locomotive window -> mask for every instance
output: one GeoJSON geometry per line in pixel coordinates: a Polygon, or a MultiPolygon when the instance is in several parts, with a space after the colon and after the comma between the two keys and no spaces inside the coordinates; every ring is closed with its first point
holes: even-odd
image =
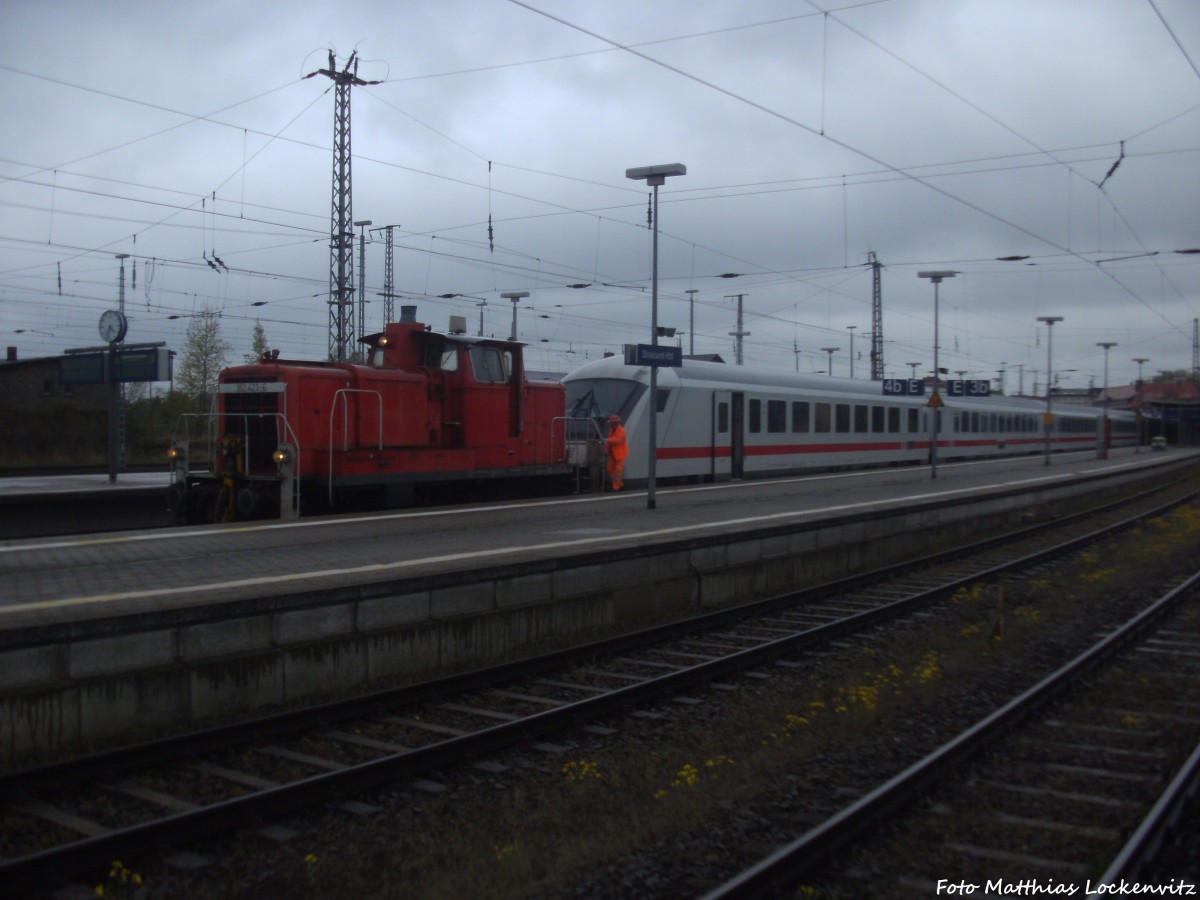
{"type": "Polygon", "coordinates": [[[499,350],[495,348],[474,346],[469,351],[475,382],[482,384],[492,384],[505,383],[507,379],[505,370],[499,350]]]}
{"type": "Polygon", "coordinates": [[[750,399],[749,404],[748,429],[750,433],[757,433],[761,432],[761,427],[762,411],[761,407],[762,403],[760,399],[750,399]]]}
{"type": "Polygon", "coordinates": [[[869,431],[869,407],[865,405],[854,405],[854,431],[861,434],[869,431]]]}
{"type": "Polygon", "coordinates": [[[781,433],[786,431],[786,402],[782,400],[767,400],[767,430],[771,433],[781,433]]]}
{"type": "Polygon", "coordinates": [[[459,364],[457,348],[451,347],[445,349],[441,355],[439,366],[442,370],[450,372],[456,372],[459,368],[459,364]]]}
{"type": "Polygon", "coordinates": [[[807,433],[810,427],[809,420],[809,404],[806,402],[792,402],[792,431],[796,433],[807,433]]]}
{"type": "Polygon", "coordinates": [[[919,429],[919,411],[915,408],[909,408],[907,411],[907,433],[917,433],[919,429]]]}
{"type": "Polygon", "coordinates": [[[881,433],[885,431],[885,408],[881,406],[872,406],[872,424],[871,429],[873,433],[881,433]]]}
{"type": "Polygon", "coordinates": [[[900,428],[901,420],[899,407],[887,407],[888,427],[888,433],[900,433],[900,428]]]}
{"type": "Polygon", "coordinates": [[[657,389],[657,406],[656,411],[660,413],[665,411],[670,395],[670,389],[657,389]]]}
{"type": "Polygon", "coordinates": [[[815,410],[814,431],[818,433],[827,433],[831,431],[831,405],[828,403],[819,403],[814,404],[815,410]]]}
{"type": "Polygon", "coordinates": [[[835,404],[835,429],[837,433],[849,433],[851,421],[850,408],[850,404],[835,404]]]}
{"type": "Polygon", "coordinates": [[[729,432],[729,404],[726,402],[720,402],[717,406],[717,431],[721,434],[725,434],[729,432]]]}

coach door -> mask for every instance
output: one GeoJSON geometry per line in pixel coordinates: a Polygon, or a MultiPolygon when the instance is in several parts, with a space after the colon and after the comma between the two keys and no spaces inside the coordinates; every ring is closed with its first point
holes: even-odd
{"type": "Polygon", "coordinates": [[[743,414],[744,394],[726,391],[716,391],[713,395],[712,422],[712,478],[716,481],[742,478],[743,468],[743,414]]]}

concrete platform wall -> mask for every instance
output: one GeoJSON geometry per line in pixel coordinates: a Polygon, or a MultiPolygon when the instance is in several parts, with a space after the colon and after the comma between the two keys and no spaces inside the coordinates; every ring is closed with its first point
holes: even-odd
{"type": "Polygon", "coordinates": [[[1170,477],[1161,472],[1134,472],[1029,491],[1015,491],[948,504],[933,504],[766,529],[508,565],[498,565],[311,594],[254,600],[40,628],[7,635],[0,649],[0,762],[11,767],[124,740],[137,740],[196,727],[209,720],[252,715],[337,694],[364,692],[381,683],[426,678],[443,671],[474,667],[603,629],[631,627],[653,617],[686,615],[779,593],[924,552],[935,542],[963,541],[1016,524],[1029,509],[1048,511],[1084,493],[1095,497],[1133,479],[1170,477]]]}

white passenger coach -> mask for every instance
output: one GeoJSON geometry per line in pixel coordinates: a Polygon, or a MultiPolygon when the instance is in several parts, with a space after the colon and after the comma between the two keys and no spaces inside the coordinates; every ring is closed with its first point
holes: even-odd
{"type": "MultiPolygon", "coordinates": [[[[934,413],[928,396],[884,396],[882,382],[745,367],[685,358],[681,367],[658,369],[656,479],[711,481],[779,475],[810,470],[929,463],[934,413]]],[[[938,461],[1039,453],[1045,451],[1045,401],[1001,396],[973,399],[944,396],[938,443],[938,461]]],[[[630,452],[625,471],[626,482],[647,481],[649,367],[626,365],[622,357],[610,357],[584,365],[565,378],[568,418],[594,420],[602,433],[609,415],[620,415],[628,433],[630,452]]],[[[1052,404],[1051,451],[1100,450],[1104,427],[1104,409],[1056,403],[1052,404]]],[[[1110,448],[1134,446],[1138,436],[1136,418],[1127,411],[1109,411],[1110,448]]]]}

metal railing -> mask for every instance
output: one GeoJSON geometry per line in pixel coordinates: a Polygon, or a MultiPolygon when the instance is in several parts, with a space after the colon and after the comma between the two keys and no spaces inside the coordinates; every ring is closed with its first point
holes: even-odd
{"type": "MultiPolygon", "coordinates": [[[[208,460],[206,469],[196,471],[215,472],[216,447],[218,426],[218,419],[242,419],[243,451],[245,474],[249,474],[249,460],[253,458],[256,451],[261,452],[252,442],[251,420],[275,419],[275,444],[267,449],[267,459],[280,443],[289,443],[296,447],[296,466],[299,470],[299,457],[302,449],[299,441],[283,413],[275,412],[245,413],[186,413],[181,415],[171,439],[173,445],[178,443],[181,427],[183,432],[183,440],[187,441],[190,450],[191,420],[203,420],[208,460]]],[[[192,472],[190,451],[187,471],[192,472]]]]}
{"type": "Polygon", "coordinates": [[[342,434],[343,442],[341,450],[344,452],[349,449],[348,443],[349,427],[349,401],[347,395],[354,394],[374,395],[378,402],[378,450],[383,451],[383,405],[381,392],[375,390],[353,389],[340,389],[335,392],[331,409],[329,423],[329,466],[328,495],[331,506],[334,498],[334,425],[340,399],[342,403],[342,434]]]}
{"type": "Polygon", "coordinates": [[[563,435],[564,457],[560,462],[575,467],[576,492],[582,491],[581,475],[584,470],[588,471],[594,484],[605,477],[604,469],[599,465],[599,448],[604,444],[604,437],[596,420],[590,417],[571,417],[563,416],[553,418],[551,422],[551,447],[557,447],[556,436],[561,427],[563,435]]]}

